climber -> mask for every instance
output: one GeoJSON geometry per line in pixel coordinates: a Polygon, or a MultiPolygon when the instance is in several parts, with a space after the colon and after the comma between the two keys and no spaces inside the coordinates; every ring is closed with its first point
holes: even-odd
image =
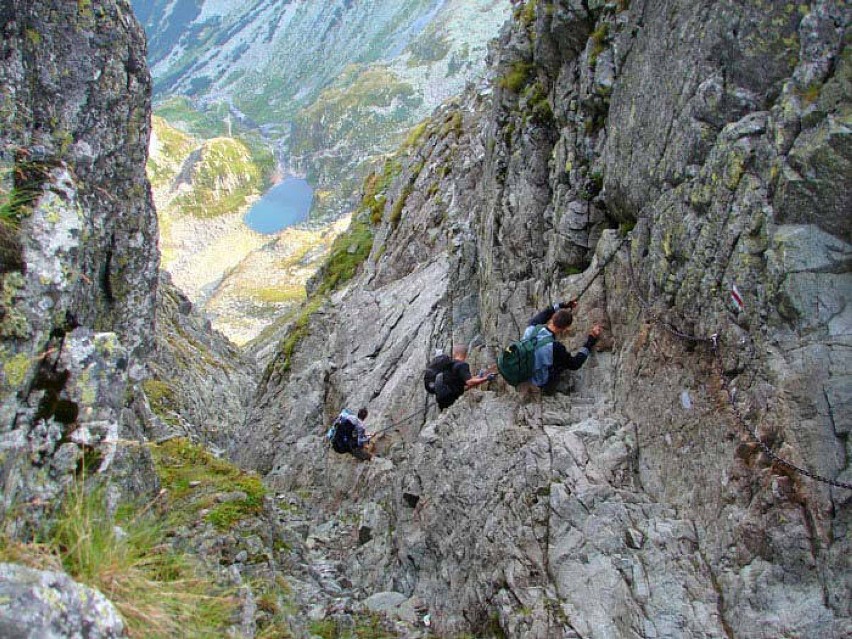
{"type": "Polygon", "coordinates": [[[334,450],[339,453],[350,453],[359,460],[368,461],[373,457],[371,453],[372,447],[371,441],[373,434],[366,431],[364,421],[368,415],[367,408],[360,408],[356,417],[348,409],[344,409],[335,421],[333,426],[328,435],[334,450]]]}
{"type": "Polygon", "coordinates": [[[601,325],[595,324],[590,331],[585,342],[576,355],[572,356],[558,339],[567,333],[573,321],[572,311],[577,305],[576,300],[554,304],[544,309],[531,318],[523,335],[524,340],[535,336],[540,340],[547,338],[542,345],[536,347],[534,355],[534,371],[530,381],[533,385],[540,388],[547,394],[555,392],[561,373],[565,370],[578,370],[589,356],[602,331],[601,325]]]}
{"type": "Polygon", "coordinates": [[[443,410],[451,405],[467,390],[478,386],[494,379],[495,375],[493,371],[480,371],[479,376],[473,377],[467,362],[467,348],[463,345],[458,345],[453,348],[452,358],[440,354],[431,361],[423,377],[427,392],[435,394],[439,408],[443,410]]]}

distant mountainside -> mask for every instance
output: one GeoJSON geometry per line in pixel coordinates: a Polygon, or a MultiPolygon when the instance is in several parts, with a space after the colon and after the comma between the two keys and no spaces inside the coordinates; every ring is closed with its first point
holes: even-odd
{"type": "Polygon", "coordinates": [[[159,218],[163,267],[171,273],[176,285],[207,312],[216,327],[240,344],[255,336],[278,314],[304,297],[304,284],[338,231],[353,207],[366,175],[408,136],[413,126],[484,73],[488,44],[509,16],[510,4],[504,0],[332,0],[328,2],[249,0],[132,0],[133,9],[146,31],[155,92],[155,118],[149,166],[159,218]],[[288,173],[304,175],[315,188],[310,229],[291,230],[277,237],[257,235],[241,223],[248,197],[259,195],[271,180],[288,173]],[[266,281],[288,292],[284,295],[258,288],[256,281],[266,281]],[[247,161],[245,142],[251,146],[255,158],[247,161]],[[214,155],[227,161],[210,163],[214,155]]]}
{"type": "Polygon", "coordinates": [[[509,3],[500,0],[332,0],[325,2],[298,0],[132,0],[133,9],[148,34],[150,61],[156,95],[186,94],[214,101],[224,100],[259,123],[277,123],[313,101],[348,66],[402,60],[406,69],[420,69],[420,80],[428,80],[428,68],[439,67],[448,90],[441,96],[414,81],[412,91],[422,94],[424,106],[458,92],[458,84],[483,66],[486,43],[508,16],[509,3]]]}

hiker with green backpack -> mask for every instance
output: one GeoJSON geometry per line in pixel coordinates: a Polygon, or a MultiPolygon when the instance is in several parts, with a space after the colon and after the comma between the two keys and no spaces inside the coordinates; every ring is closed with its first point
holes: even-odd
{"type": "Polygon", "coordinates": [[[602,327],[598,323],[593,326],[584,345],[575,355],[571,355],[566,348],[558,339],[567,333],[573,321],[572,311],[577,305],[576,300],[561,302],[543,309],[530,320],[521,340],[509,345],[498,358],[498,367],[501,374],[510,385],[517,386],[524,382],[530,382],[547,394],[554,392],[562,372],[566,370],[577,370],[584,364],[602,331],[602,327]]]}

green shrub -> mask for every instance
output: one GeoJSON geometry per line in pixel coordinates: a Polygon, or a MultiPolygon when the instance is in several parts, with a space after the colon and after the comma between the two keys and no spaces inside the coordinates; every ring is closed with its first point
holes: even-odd
{"type": "Polygon", "coordinates": [[[337,237],[332,245],[329,257],[323,267],[323,279],[317,290],[318,295],[322,295],[335,290],[348,281],[356,274],[358,268],[368,256],[372,247],[373,237],[372,230],[367,222],[353,217],[348,231],[337,237]]]}
{"type": "Polygon", "coordinates": [[[161,419],[167,423],[173,425],[177,423],[174,413],[179,409],[172,386],[160,380],[150,378],[142,381],[142,387],[148,400],[151,410],[161,419]]]}
{"type": "Polygon", "coordinates": [[[609,25],[605,22],[601,22],[597,27],[590,37],[592,41],[592,47],[590,53],[589,62],[590,66],[594,67],[601,52],[602,53],[606,46],[606,42],[609,32],[609,25]]]}
{"type": "Polygon", "coordinates": [[[363,194],[360,207],[355,216],[368,212],[370,221],[374,226],[381,222],[387,198],[386,193],[388,187],[393,180],[402,171],[402,164],[395,158],[390,158],[385,161],[381,174],[372,172],[366,179],[362,190],[363,194]]]}
{"type": "Polygon", "coordinates": [[[532,24],[535,18],[535,14],[538,0],[528,0],[527,2],[520,11],[519,20],[525,28],[529,28],[532,24]]]}
{"type": "Polygon", "coordinates": [[[525,88],[524,93],[527,98],[527,107],[530,113],[531,118],[542,123],[550,123],[553,119],[553,112],[545,88],[541,82],[537,81],[525,88]]]}
{"type": "Polygon", "coordinates": [[[414,148],[422,138],[430,123],[430,119],[426,118],[410,130],[401,148],[403,150],[408,150],[414,148]]]}
{"type": "Polygon", "coordinates": [[[398,635],[385,629],[381,618],[377,615],[361,613],[353,616],[354,628],[345,627],[341,628],[335,619],[327,619],[310,622],[308,629],[310,634],[327,639],[391,639],[398,635]]]}
{"type": "Polygon", "coordinates": [[[509,71],[503,76],[498,79],[497,83],[499,87],[507,90],[513,93],[518,94],[529,81],[532,75],[533,68],[533,64],[523,61],[516,61],[511,64],[509,71]]]}
{"type": "Polygon", "coordinates": [[[391,211],[389,220],[393,229],[397,228],[402,216],[402,212],[406,202],[414,187],[409,183],[404,186],[391,211]]]}
{"type": "Polygon", "coordinates": [[[461,111],[456,110],[452,114],[444,123],[441,129],[441,136],[444,137],[453,132],[458,134],[462,131],[463,117],[461,111]]]}
{"type": "Polygon", "coordinates": [[[629,220],[631,221],[622,222],[619,226],[618,231],[620,237],[625,237],[635,228],[636,222],[635,220],[629,220]]]}
{"type": "Polygon", "coordinates": [[[45,163],[24,161],[15,163],[13,167],[4,167],[1,185],[6,185],[7,190],[0,186],[0,219],[15,226],[25,217],[31,213],[33,204],[42,195],[43,187],[51,165],[45,163]]]}

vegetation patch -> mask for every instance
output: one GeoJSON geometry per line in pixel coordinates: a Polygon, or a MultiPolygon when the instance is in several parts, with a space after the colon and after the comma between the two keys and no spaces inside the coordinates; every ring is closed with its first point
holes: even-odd
{"type": "Polygon", "coordinates": [[[193,169],[192,190],[176,199],[175,204],[184,212],[200,218],[211,218],[234,212],[245,205],[247,196],[259,193],[265,188],[267,181],[262,166],[258,164],[247,145],[240,141],[230,138],[217,138],[205,142],[201,151],[201,157],[193,169]]]}
{"type": "Polygon", "coordinates": [[[290,639],[294,637],[287,620],[288,616],[293,616],[298,612],[292,602],[292,590],[284,578],[279,575],[273,580],[255,580],[251,585],[255,597],[258,610],[256,639],[290,639]]]}
{"type": "Polygon", "coordinates": [[[151,410],[161,419],[168,424],[172,425],[176,425],[178,421],[175,415],[179,408],[174,392],[173,386],[162,381],[152,378],[142,381],[142,387],[148,400],[151,410]]]}
{"type": "Polygon", "coordinates": [[[17,226],[22,219],[31,214],[34,203],[41,196],[49,168],[46,163],[24,161],[16,162],[14,166],[5,170],[6,174],[0,182],[0,220],[12,226],[17,226]]]}
{"type": "Polygon", "coordinates": [[[351,279],[356,273],[358,268],[367,258],[372,247],[373,237],[372,230],[369,223],[361,217],[353,217],[348,230],[336,238],[331,248],[329,256],[323,267],[322,281],[317,290],[318,294],[323,295],[336,289],[351,279]]]}
{"type": "Polygon", "coordinates": [[[816,102],[819,98],[821,91],[823,85],[819,82],[812,82],[803,88],[799,88],[795,91],[802,101],[803,106],[807,107],[816,102]]]}
{"type": "Polygon", "coordinates": [[[523,90],[527,100],[526,104],[531,119],[544,124],[552,122],[554,118],[552,108],[550,104],[546,90],[541,82],[537,81],[523,90]]]}
{"type": "Polygon", "coordinates": [[[412,192],[413,188],[411,183],[405,185],[396,201],[395,201],[391,211],[389,221],[393,229],[396,229],[401,219],[403,210],[406,203],[407,199],[412,192]]]}
{"type": "Polygon", "coordinates": [[[304,301],[306,297],[306,293],[304,287],[295,285],[288,285],[277,287],[269,287],[247,290],[247,295],[256,301],[267,304],[273,304],[294,303],[304,301]]]}
{"type": "Polygon", "coordinates": [[[289,370],[293,353],[298,343],[307,335],[311,317],[319,308],[324,300],[321,296],[316,296],[308,301],[308,303],[298,311],[298,315],[295,320],[289,332],[282,342],[279,349],[277,369],[281,372],[289,370]]]}
{"type": "Polygon", "coordinates": [[[390,158],[385,161],[381,174],[373,172],[365,179],[361,206],[356,216],[369,212],[369,217],[372,224],[376,225],[381,222],[387,198],[386,191],[393,180],[402,170],[402,164],[395,158],[390,158]]]}
{"type": "Polygon", "coordinates": [[[18,388],[24,381],[30,369],[31,362],[29,357],[23,352],[13,356],[6,361],[3,366],[3,374],[6,385],[12,388],[18,388]]]}
{"type": "Polygon", "coordinates": [[[387,628],[381,616],[376,614],[362,613],[353,615],[354,627],[347,625],[341,627],[335,619],[327,619],[310,622],[308,629],[311,634],[326,639],[388,639],[398,636],[387,628]]]}
{"type": "Polygon", "coordinates": [[[591,67],[595,67],[599,55],[603,52],[606,47],[606,43],[609,32],[609,25],[605,22],[601,22],[593,32],[590,37],[592,44],[589,57],[589,63],[591,67]]]}
{"type": "Polygon", "coordinates": [[[170,125],[164,118],[154,115],[152,119],[152,130],[159,147],[150,155],[146,167],[149,179],[153,185],[161,185],[169,182],[176,176],[184,160],[198,145],[198,141],[189,135],[170,125]]]}
{"type": "Polygon", "coordinates": [[[217,105],[203,112],[195,108],[190,100],[184,96],[176,96],[157,104],[154,109],[155,115],[165,120],[185,133],[195,137],[208,138],[228,135],[228,129],[226,119],[228,115],[227,105],[221,104],[217,105]]]}
{"type": "Polygon", "coordinates": [[[527,0],[526,4],[521,9],[518,18],[523,27],[529,29],[534,21],[538,0],[527,0]]]}
{"type": "Polygon", "coordinates": [[[0,561],[20,563],[40,570],[63,570],[78,582],[98,590],[114,604],[126,623],[130,638],[213,637],[223,636],[237,609],[236,599],[187,556],[176,552],[166,543],[164,522],[150,507],[140,508],[126,504],[120,507],[114,521],[106,511],[104,489],[85,490],[81,482],[71,488],[51,526],[30,543],[23,543],[7,538],[0,538],[0,561]]]}
{"type": "Polygon", "coordinates": [[[416,147],[422,138],[428,127],[431,121],[428,117],[412,128],[402,145],[401,150],[407,151],[416,147]]]}
{"type": "Polygon", "coordinates": [[[636,222],[635,220],[631,220],[620,223],[618,229],[618,233],[620,237],[627,237],[630,232],[635,228],[636,222]]]}
{"type": "Polygon", "coordinates": [[[451,133],[460,134],[462,130],[463,120],[462,114],[460,110],[455,110],[445,121],[441,129],[441,137],[445,137],[451,133]]]}
{"type": "Polygon", "coordinates": [[[417,107],[422,100],[409,83],[401,81],[393,72],[382,66],[369,67],[365,69],[353,65],[347,68],[333,86],[323,91],[314,103],[296,116],[291,151],[294,155],[308,155],[319,149],[333,148],[343,142],[361,148],[371,148],[377,139],[387,135],[387,131],[394,131],[406,126],[412,109],[417,107]]]}
{"type": "Polygon", "coordinates": [[[517,94],[526,86],[532,76],[534,65],[531,63],[523,61],[514,61],[511,65],[506,74],[500,77],[497,81],[498,86],[511,92],[517,94]]]}
{"type": "Polygon", "coordinates": [[[206,511],[204,519],[215,525],[219,530],[228,530],[241,520],[254,517],[261,513],[265,489],[260,479],[255,475],[244,472],[231,464],[215,457],[204,448],[193,444],[186,439],[178,438],[150,448],[162,486],[167,490],[170,523],[175,526],[187,524],[198,519],[202,511],[206,511]],[[223,494],[240,495],[226,501],[220,501],[223,494]]]}

